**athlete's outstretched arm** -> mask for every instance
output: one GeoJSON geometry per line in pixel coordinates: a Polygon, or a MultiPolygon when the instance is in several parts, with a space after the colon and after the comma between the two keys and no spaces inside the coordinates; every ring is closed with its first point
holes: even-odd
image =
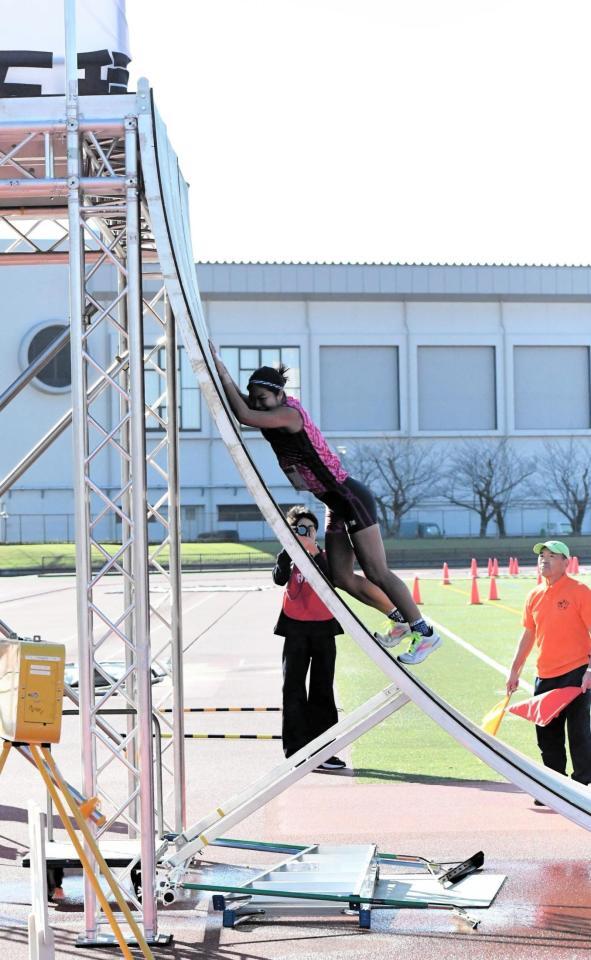
{"type": "Polygon", "coordinates": [[[225,393],[233,413],[241,424],[261,428],[273,428],[282,427],[286,428],[291,432],[298,432],[301,428],[301,417],[296,409],[283,405],[270,410],[256,410],[250,408],[228,371],[224,363],[218,356],[214,346],[210,340],[210,349],[225,393]]]}
{"type": "MultiPolygon", "coordinates": [[[[222,371],[223,369],[225,377],[230,380],[235,390],[246,404],[248,401],[248,396],[241,391],[239,387],[231,376],[225,365],[218,355],[217,350],[213,342],[209,339],[209,347],[219,376],[223,384],[222,371]]],[[[225,392],[227,392],[225,387],[224,385],[225,392]]]]}

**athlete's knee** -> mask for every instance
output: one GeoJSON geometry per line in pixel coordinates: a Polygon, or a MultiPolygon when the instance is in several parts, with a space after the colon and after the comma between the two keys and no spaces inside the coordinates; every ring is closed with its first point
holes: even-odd
{"type": "Polygon", "coordinates": [[[370,561],[364,561],[363,566],[363,571],[365,575],[370,581],[383,589],[391,582],[392,575],[385,563],[370,561]]]}
{"type": "Polygon", "coordinates": [[[350,592],[350,587],[354,584],[355,576],[353,572],[345,571],[337,569],[335,570],[331,569],[331,580],[334,586],[337,588],[350,592]]]}

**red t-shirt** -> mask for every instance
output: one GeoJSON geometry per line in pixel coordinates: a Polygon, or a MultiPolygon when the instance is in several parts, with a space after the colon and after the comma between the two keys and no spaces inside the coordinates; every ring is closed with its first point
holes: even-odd
{"type": "Polygon", "coordinates": [[[294,565],[283,596],[283,612],[292,619],[300,621],[325,621],[333,619],[333,615],[316,593],[297,567],[294,565]]]}
{"type": "Polygon", "coordinates": [[[534,631],[536,645],[538,649],[537,672],[539,677],[544,678],[559,676],[587,663],[591,654],[591,589],[565,574],[552,585],[541,584],[531,591],[526,600],[523,619],[524,627],[534,631]]]}

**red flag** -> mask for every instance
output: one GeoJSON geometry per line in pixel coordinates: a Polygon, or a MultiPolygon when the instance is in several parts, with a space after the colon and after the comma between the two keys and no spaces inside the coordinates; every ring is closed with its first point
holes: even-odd
{"type": "Polygon", "coordinates": [[[508,712],[531,721],[540,726],[545,726],[558,716],[566,706],[572,702],[582,692],[580,687],[569,686],[562,688],[556,688],[509,707],[508,712]]]}

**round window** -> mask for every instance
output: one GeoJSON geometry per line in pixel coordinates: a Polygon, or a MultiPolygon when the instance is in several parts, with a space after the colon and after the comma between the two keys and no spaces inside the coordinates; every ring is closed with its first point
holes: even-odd
{"type": "MultiPolygon", "coordinates": [[[[43,389],[59,392],[68,390],[71,385],[71,369],[70,346],[68,342],[37,374],[33,382],[43,389]]],[[[66,328],[65,323],[49,322],[38,326],[25,338],[22,352],[23,366],[28,366],[37,359],[66,328]]]]}

